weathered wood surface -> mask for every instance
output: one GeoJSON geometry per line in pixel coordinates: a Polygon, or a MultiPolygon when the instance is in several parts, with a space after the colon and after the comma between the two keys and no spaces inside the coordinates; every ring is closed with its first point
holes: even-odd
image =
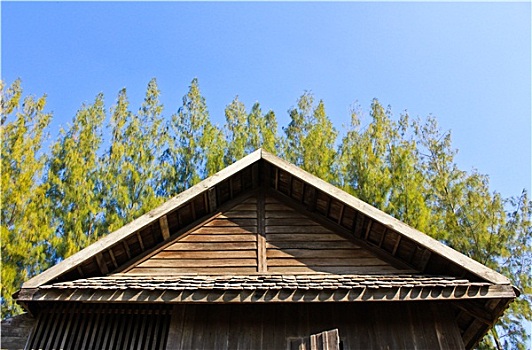
{"type": "Polygon", "coordinates": [[[274,189],[294,199],[301,198],[305,202],[305,192],[298,197],[293,195],[295,179],[304,183],[308,187],[314,187],[318,193],[315,209],[328,218],[342,222],[343,219],[339,216],[339,210],[334,210],[333,206],[334,202],[338,208],[345,205],[387,228],[398,233],[403,237],[430,251],[451,261],[480,278],[499,284],[509,284],[510,282],[508,278],[451,248],[400,221],[334,186],[267,152],[262,150],[262,159],[271,164],[275,169],[275,177],[273,183],[274,189]],[[331,216],[331,212],[336,214],[331,216]]]}
{"type": "Polygon", "coordinates": [[[1,325],[1,349],[14,350],[22,349],[24,348],[36,322],[37,319],[26,313],[2,320],[1,325]]]}
{"type": "Polygon", "coordinates": [[[269,272],[282,273],[320,272],[335,273],[387,273],[399,270],[389,262],[385,261],[366,249],[362,249],[359,245],[332,230],[321,225],[304,214],[290,207],[273,197],[267,196],[265,210],[265,227],[267,247],[267,264],[269,272]]]}
{"type": "Polygon", "coordinates": [[[42,311],[37,319],[35,329],[28,338],[27,349],[74,349],[78,350],[107,349],[165,349],[171,315],[169,307],[148,305],[144,306],[123,306],[99,304],[93,305],[65,305],[57,304],[42,311]]]}
{"type": "Polygon", "coordinates": [[[136,274],[148,273],[156,275],[184,273],[230,273],[232,267],[234,273],[252,272],[273,273],[306,273],[311,272],[344,273],[385,273],[405,271],[382,259],[366,248],[354,243],[354,239],[349,239],[318,223],[306,215],[259,191],[258,194],[232,207],[186,233],[164,248],[129,268],[126,272],[136,274]]]}
{"type": "Polygon", "coordinates": [[[293,340],[332,329],[338,329],[343,349],[347,350],[356,349],[463,349],[464,345],[449,305],[428,303],[401,303],[369,304],[364,303],[341,305],[336,303],[325,305],[316,304],[229,305],[174,305],[172,324],[166,348],[172,350],[197,348],[210,349],[290,349],[293,340]]]}
{"type": "Polygon", "coordinates": [[[251,197],[238,204],[214,218],[186,233],[174,242],[126,271],[130,273],[136,274],[147,273],[153,275],[162,275],[186,273],[206,273],[210,274],[229,273],[252,273],[258,271],[257,241],[258,225],[258,206],[256,197],[251,197]]]}

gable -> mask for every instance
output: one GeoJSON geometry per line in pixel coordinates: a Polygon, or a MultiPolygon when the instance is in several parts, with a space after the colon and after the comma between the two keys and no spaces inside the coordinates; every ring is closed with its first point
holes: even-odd
{"type": "Polygon", "coordinates": [[[122,271],[126,274],[163,276],[193,273],[214,275],[219,274],[291,273],[377,274],[407,272],[358,244],[354,240],[320,224],[304,213],[269,195],[260,192],[208,219],[122,271]]]}

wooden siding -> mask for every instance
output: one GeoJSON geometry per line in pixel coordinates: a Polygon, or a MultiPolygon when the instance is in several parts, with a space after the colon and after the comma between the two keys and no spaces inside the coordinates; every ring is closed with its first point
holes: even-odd
{"type": "Polygon", "coordinates": [[[261,192],[197,226],[150,256],[146,257],[129,268],[125,273],[138,274],[165,275],[189,273],[215,274],[278,273],[333,273],[337,274],[370,273],[400,273],[399,269],[376,255],[366,248],[322,225],[300,211],[290,207],[271,196],[266,196],[261,192]]]}
{"type": "Polygon", "coordinates": [[[257,273],[257,197],[251,197],[187,233],[147,259],[135,265],[127,273],[161,275],[191,273],[218,274],[223,273],[257,273]]]}
{"type": "Polygon", "coordinates": [[[165,349],[170,321],[171,309],[165,306],[144,305],[144,306],[95,304],[91,305],[52,304],[40,313],[35,328],[27,342],[26,349],[74,349],[78,350],[87,349],[155,349],[165,349]]]}
{"type": "Polygon", "coordinates": [[[453,318],[450,306],[443,303],[421,303],[396,303],[370,304],[366,303],[344,304],[317,304],[221,305],[178,305],[174,306],[167,347],[168,350],[189,349],[288,349],[294,340],[327,330],[338,328],[342,347],[346,350],[363,349],[464,349],[459,330],[453,318]]]}
{"type": "Polygon", "coordinates": [[[321,225],[304,214],[282,203],[271,196],[267,196],[265,200],[265,227],[267,247],[266,251],[268,272],[275,273],[282,273],[323,272],[339,274],[346,273],[381,273],[398,272],[398,269],[376,256],[371,252],[350,240],[321,225]]]}

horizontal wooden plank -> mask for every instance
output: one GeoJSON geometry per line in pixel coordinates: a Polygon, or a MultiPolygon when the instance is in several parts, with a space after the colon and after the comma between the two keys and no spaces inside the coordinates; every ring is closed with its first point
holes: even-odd
{"type": "Polygon", "coordinates": [[[255,219],[242,219],[238,218],[232,219],[225,219],[217,218],[205,224],[204,226],[209,227],[213,226],[217,227],[238,226],[256,226],[257,224],[257,220],[255,219]]]}
{"type": "Polygon", "coordinates": [[[265,206],[265,210],[268,211],[281,211],[294,212],[296,211],[289,207],[284,204],[278,203],[266,203],[265,206]]]}
{"type": "Polygon", "coordinates": [[[231,211],[255,211],[257,210],[257,206],[256,203],[244,203],[236,205],[232,209],[231,207],[231,211]]]}
{"type": "Polygon", "coordinates": [[[296,218],[303,219],[308,219],[307,216],[297,212],[295,212],[280,210],[282,211],[265,211],[265,217],[266,219],[271,218],[285,218],[298,219],[296,218]]]}
{"type": "Polygon", "coordinates": [[[256,249],[256,242],[215,242],[201,243],[199,242],[189,243],[178,241],[180,242],[175,243],[164,249],[164,251],[215,251],[219,250],[223,251],[232,250],[243,250],[256,249]]]}
{"type": "Polygon", "coordinates": [[[266,236],[268,242],[272,242],[273,243],[277,242],[292,241],[299,241],[303,242],[310,241],[345,241],[349,241],[336,234],[311,233],[268,233],[266,236]]]}
{"type": "Polygon", "coordinates": [[[362,249],[324,249],[320,250],[308,249],[267,249],[267,258],[286,258],[290,257],[301,258],[335,258],[374,257],[374,254],[366,250],[362,249]]]}
{"type": "Polygon", "coordinates": [[[230,234],[234,233],[238,234],[255,233],[257,232],[257,226],[235,226],[233,227],[201,227],[196,230],[191,234],[230,234]]]}
{"type": "Polygon", "coordinates": [[[323,242],[317,241],[307,241],[297,242],[287,241],[267,242],[267,248],[280,249],[315,249],[319,250],[324,249],[341,249],[360,248],[360,246],[353,243],[347,240],[342,241],[340,240],[338,241],[330,241],[332,242],[324,241],[323,242]]]}
{"type": "Polygon", "coordinates": [[[255,211],[228,211],[219,215],[218,218],[230,219],[243,218],[257,218],[257,212],[255,211]]]}
{"type": "Polygon", "coordinates": [[[176,259],[203,259],[226,258],[256,258],[257,254],[256,250],[220,250],[214,251],[205,250],[201,251],[163,251],[155,255],[153,258],[161,259],[165,258],[176,259]]]}
{"type": "Polygon", "coordinates": [[[189,235],[181,239],[180,242],[256,242],[256,234],[233,234],[221,235],[223,234],[217,235],[203,235],[195,234],[193,235],[189,235]]]}
{"type": "Polygon", "coordinates": [[[315,226],[319,225],[319,224],[312,220],[308,218],[284,218],[280,219],[276,218],[270,218],[265,220],[265,225],[268,226],[298,226],[302,225],[307,226],[315,226]]]}
{"type": "Polygon", "coordinates": [[[367,258],[302,258],[298,259],[292,258],[269,258],[267,262],[268,266],[354,266],[388,266],[390,265],[377,258],[373,257],[369,257],[367,258]]]}
{"type": "Polygon", "coordinates": [[[268,272],[273,273],[301,273],[322,272],[340,274],[364,274],[399,273],[402,271],[390,266],[347,266],[349,267],[341,266],[272,266],[268,266],[268,272]]]}
{"type": "Polygon", "coordinates": [[[211,259],[158,259],[152,258],[138,265],[137,267],[156,268],[163,267],[161,268],[180,267],[228,267],[233,266],[248,267],[257,265],[257,259],[229,259],[227,258],[211,259]]]}
{"type": "Polygon", "coordinates": [[[300,233],[318,234],[325,233],[333,233],[332,231],[322,226],[265,226],[265,233],[287,233],[285,234],[300,233]]]}
{"type": "Polygon", "coordinates": [[[253,196],[255,197],[251,197],[243,201],[242,203],[251,204],[256,204],[257,202],[257,197],[253,196]]]}
{"type": "Polygon", "coordinates": [[[218,274],[235,274],[256,273],[257,269],[253,267],[179,267],[157,268],[143,268],[137,267],[127,272],[127,274],[139,274],[143,275],[150,274],[148,275],[158,276],[182,274],[198,273],[211,274],[215,275],[218,274]]]}

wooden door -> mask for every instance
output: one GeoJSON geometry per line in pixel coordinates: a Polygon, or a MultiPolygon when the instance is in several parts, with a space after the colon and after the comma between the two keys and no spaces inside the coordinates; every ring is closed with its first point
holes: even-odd
{"type": "Polygon", "coordinates": [[[290,343],[290,350],[340,350],[340,343],[338,329],[332,329],[334,330],[325,331],[305,337],[291,340],[290,343]]]}

